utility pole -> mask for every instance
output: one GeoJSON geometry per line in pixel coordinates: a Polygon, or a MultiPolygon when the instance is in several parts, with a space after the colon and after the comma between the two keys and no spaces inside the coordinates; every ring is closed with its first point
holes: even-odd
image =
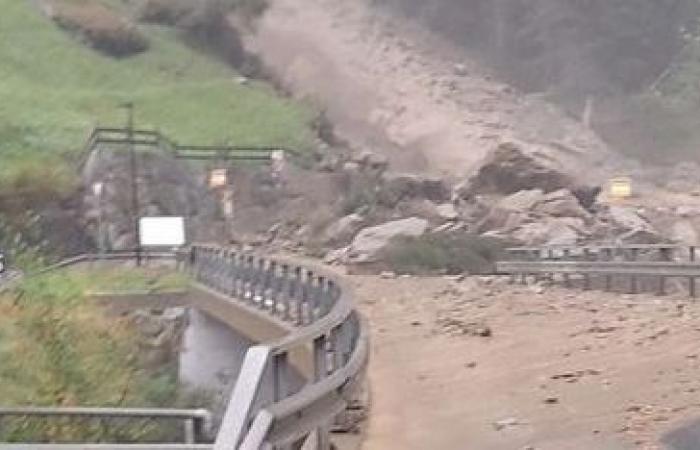
{"type": "Polygon", "coordinates": [[[136,266],[141,266],[142,252],[140,241],[140,225],[139,221],[140,217],[138,193],[138,180],[137,165],[134,142],[134,106],[133,102],[128,102],[120,106],[126,109],[127,113],[127,137],[129,149],[131,184],[131,208],[135,237],[136,266]]]}

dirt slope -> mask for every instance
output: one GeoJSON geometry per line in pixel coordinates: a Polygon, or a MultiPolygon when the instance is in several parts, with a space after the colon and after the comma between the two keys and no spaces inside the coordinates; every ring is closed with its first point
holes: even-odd
{"type": "Polygon", "coordinates": [[[537,289],[472,278],[458,282],[438,278],[382,280],[369,277],[357,277],[359,299],[372,328],[372,361],[369,369],[372,405],[364,450],[524,450],[589,450],[658,449],[659,436],[700,415],[700,386],[696,375],[699,363],[697,347],[699,308],[682,295],[662,299],[649,295],[632,296],[549,288],[542,292],[537,289]],[[492,336],[480,336],[484,327],[489,327],[492,336]]]}
{"type": "Polygon", "coordinates": [[[496,81],[460,51],[416,25],[403,22],[368,6],[364,1],[349,2],[337,0],[276,0],[259,24],[256,35],[248,39],[247,48],[257,53],[296,97],[307,98],[326,110],[340,135],[359,148],[368,148],[388,154],[396,169],[462,176],[471,171],[485,155],[501,141],[515,139],[529,143],[528,149],[553,164],[577,173],[582,168],[594,169],[595,176],[602,175],[599,164],[607,158],[606,167],[612,167],[612,160],[605,145],[592,133],[553,107],[533,97],[526,98],[506,85],[496,81]]]}

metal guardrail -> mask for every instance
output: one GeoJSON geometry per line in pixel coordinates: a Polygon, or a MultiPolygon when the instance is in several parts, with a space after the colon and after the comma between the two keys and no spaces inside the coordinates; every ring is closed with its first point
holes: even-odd
{"type": "Polygon", "coordinates": [[[548,247],[514,248],[507,250],[508,260],[496,262],[496,271],[501,274],[508,274],[521,277],[521,281],[526,282],[528,276],[547,277],[553,280],[556,275],[561,275],[565,284],[570,285],[572,276],[581,275],[584,289],[591,289],[595,277],[604,277],[604,290],[612,290],[614,277],[624,277],[629,279],[629,293],[638,293],[641,277],[654,278],[658,288],[657,292],[662,295],[666,293],[666,281],[670,278],[680,278],[687,279],[689,292],[692,297],[696,297],[696,281],[700,276],[700,265],[696,261],[696,246],[687,247],[674,245],[630,245],[628,246],[586,246],[574,247],[570,246],[548,247]]]}
{"type": "MultiPolygon", "coordinates": [[[[202,409],[176,409],[112,408],[79,407],[69,408],[39,407],[0,407],[0,423],[6,418],[10,417],[27,418],[85,418],[96,421],[121,418],[134,419],[176,420],[182,421],[183,429],[183,439],[185,444],[193,444],[197,442],[202,442],[210,438],[212,419],[209,411],[202,409]]],[[[6,446],[1,447],[6,450],[6,446]]]]}
{"type": "MultiPolygon", "coordinates": [[[[330,428],[334,418],[348,406],[364,374],[368,359],[368,333],[366,325],[353,307],[352,289],[333,274],[322,269],[284,259],[264,257],[211,246],[193,246],[184,252],[155,254],[150,256],[176,258],[179,267],[187,272],[206,289],[210,289],[236,303],[252,307],[266,314],[272,321],[284,321],[294,326],[294,331],[277,342],[266,343],[250,348],[247,353],[225,415],[213,446],[180,446],[172,444],[160,446],[103,444],[62,444],[0,445],[2,450],[51,448],[69,450],[109,449],[152,450],[166,449],[265,450],[296,448],[330,450],[330,428]],[[306,382],[296,390],[293,374],[292,354],[308,354],[310,373],[303,373],[306,382]]],[[[100,259],[122,260],[136,257],[132,251],[118,254],[98,255],[81,255],[47,268],[39,273],[100,259]]],[[[66,410],[53,410],[53,414],[61,415],[66,410]]]]}

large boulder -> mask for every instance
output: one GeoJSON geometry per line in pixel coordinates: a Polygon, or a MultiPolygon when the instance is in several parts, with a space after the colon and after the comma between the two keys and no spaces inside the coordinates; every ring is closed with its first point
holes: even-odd
{"type": "Polygon", "coordinates": [[[365,219],[360,215],[355,213],[342,217],[330,225],[323,233],[323,243],[329,245],[336,245],[349,242],[362,227],[365,219]]]}
{"type": "Polygon", "coordinates": [[[436,211],[441,220],[448,221],[456,221],[459,217],[459,213],[456,208],[454,204],[450,203],[444,203],[436,206],[436,211]]]}
{"type": "Polygon", "coordinates": [[[590,216],[589,212],[582,206],[578,199],[572,192],[567,189],[561,189],[545,195],[540,200],[535,207],[535,211],[547,215],[557,217],[575,217],[586,218],[590,216]]]}
{"type": "Polygon", "coordinates": [[[380,253],[390,242],[393,238],[402,236],[409,237],[415,237],[420,236],[426,233],[429,224],[427,220],[415,217],[399,220],[386,223],[360,231],[353,241],[347,253],[348,262],[355,263],[367,263],[376,261],[380,253]]]}
{"type": "Polygon", "coordinates": [[[507,142],[499,145],[483,163],[477,173],[468,179],[459,186],[456,193],[460,198],[470,198],[480,194],[498,194],[505,195],[514,193],[524,190],[540,189],[545,192],[550,192],[571,186],[576,184],[572,178],[559,170],[550,166],[547,161],[525,153],[519,144],[507,142]]]}
{"type": "Polygon", "coordinates": [[[440,225],[449,222],[455,221],[459,218],[459,214],[454,205],[450,203],[438,204],[426,199],[416,199],[408,202],[403,202],[397,206],[395,210],[399,215],[404,217],[409,216],[414,216],[428,220],[433,225],[440,225]]]}
{"type": "Polygon", "coordinates": [[[535,207],[535,205],[542,201],[544,197],[544,192],[540,189],[533,189],[531,190],[524,190],[517,192],[505,197],[498,202],[496,206],[497,208],[508,211],[516,211],[518,212],[529,211],[535,207]]]}
{"type": "Polygon", "coordinates": [[[438,203],[442,203],[450,200],[450,190],[444,180],[438,178],[420,175],[408,174],[384,174],[381,188],[378,194],[379,202],[388,207],[393,207],[400,202],[411,199],[426,199],[438,203]]]}
{"type": "Polygon", "coordinates": [[[513,231],[510,235],[518,241],[526,245],[575,245],[585,236],[584,229],[584,224],[581,219],[571,218],[548,218],[547,220],[524,224],[513,231]]]}
{"type": "Polygon", "coordinates": [[[653,231],[653,228],[649,222],[638,213],[635,209],[618,206],[613,206],[609,208],[609,215],[612,221],[620,228],[627,230],[636,230],[653,231]]]}
{"type": "Polygon", "coordinates": [[[533,222],[527,212],[510,210],[498,208],[494,208],[480,221],[476,224],[476,232],[483,233],[490,231],[499,230],[507,233],[527,222],[533,222]]]}

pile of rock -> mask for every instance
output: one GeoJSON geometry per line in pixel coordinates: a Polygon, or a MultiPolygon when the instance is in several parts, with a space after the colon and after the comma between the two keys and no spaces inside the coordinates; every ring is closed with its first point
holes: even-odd
{"type": "Polygon", "coordinates": [[[430,233],[462,231],[486,237],[498,238],[521,245],[572,245],[595,242],[644,243],[656,243],[663,240],[660,234],[646,217],[635,209],[618,206],[606,207],[597,203],[600,187],[582,185],[569,176],[524,152],[515,144],[502,144],[472,177],[452,188],[445,180],[424,176],[386,173],[382,165],[370,164],[375,158],[366,155],[351,168],[360,171],[377,170],[372,192],[375,196],[373,207],[343,217],[328,226],[322,234],[324,245],[338,249],[329,252],[325,260],[355,264],[374,263],[394,238],[401,236],[415,237],[430,233]]]}
{"type": "Polygon", "coordinates": [[[513,239],[526,245],[572,245],[583,240],[588,236],[587,229],[593,215],[583,207],[570,190],[560,189],[546,194],[542,189],[522,190],[499,200],[476,227],[477,232],[484,235],[513,239]]]}

